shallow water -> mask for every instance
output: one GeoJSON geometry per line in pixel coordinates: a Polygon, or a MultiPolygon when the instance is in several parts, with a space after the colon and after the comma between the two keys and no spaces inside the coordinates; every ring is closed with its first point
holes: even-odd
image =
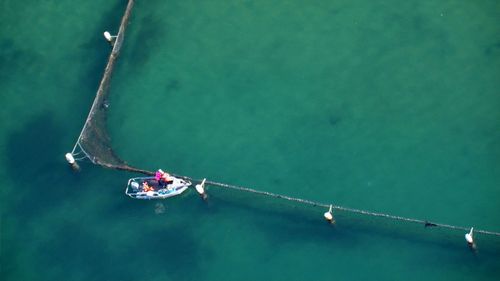
{"type": "MultiPolygon", "coordinates": [[[[318,1],[307,4],[295,0],[271,4],[267,1],[212,1],[205,3],[186,1],[137,1],[113,80],[108,124],[116,152],[131,165],[153,170],[159,167],[175,173],[221,181],[323,202],[464,226],[499,231],[500,135],[498,128],[500,117],[498,16],[499,6],[494,0],[475,3],[420,1],[373,3],[369,1],[318,1]]],[[[474,256],[464,244],[462,233],[338,213],[336,227],[323,223],[321,210],[251,195],[210,188],[208,204],[201,202],[193,192],[159,203],[132,200],[123,195],[124,183],[133,175],[83,164],[81,173],[74,174],[66,167],[62,154],[71,149],[91,105],[110,48],[102,38],[103,30],[116,31],[126,1],[83,1],[77,9],[71,1],[20,3],[5,0],[0,7],[0,82],[2,86],[1,133],[1,196],[0,275],[7,280],[245,280],[250,279],[327,280],[400,279],[413,280],[496,280],[500,275],[500,239],[477,235],[479,251],[474,256]]]]}

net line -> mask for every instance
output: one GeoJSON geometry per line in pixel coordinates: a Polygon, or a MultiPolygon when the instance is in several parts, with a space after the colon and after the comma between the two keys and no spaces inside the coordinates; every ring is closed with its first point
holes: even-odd
{"type": "Polygon", "coordinates": [[[134,0],[129,0],[120,24],[119,30],[113,42],[113,46],[95,97],[88,115],[71,153],[74,156],[84,153],[85,157],[79,157],[78,160],[81,160],[86,157],[93,163],[104,166],[112,167],[116,166],[127,167],[126,163],[117,156],[112,149],[110,138],[107,132],[106,123],[106,112],[109,106],[107,99],[109,94],[109,87],[113,70],[122,46],[125,34],[127,24],[129,20],[134,3],[134,0]]]}
{"type": "MultiPolygon", "coordinates": [[[[115,38],[114,44],[95,98],[83,127],[77,140],[71,152],[77,161],[88,159],[94,164],[113,169],[139,173],[147,175],[154,175],[154,172],[136,168],[128,165],[116,155],[112,149],[110,137],[107,133],[106,122],[106,115],[108,106],[107,101],[112,73],[114,69],[115,62],[120,52],[123,42],[127,24],[129,20],[134,3],[134,0],[128,0],[127,6],[121,21],[118,33],[115,38]]],[[[265,196],[320,208],[330,208],[339,211],[358,214],[375,217],[380,217],[392,220],[433,226],[455,230],[467,231],[470,229],[465,227],[432,222],[425,220],[410,218],[377,212],[358,209],[323,203],[305,199],[293,197],[246,187],[207,180],[206,185],[218,187],[265,196]]],[[[475,229],[475,233],[479,233],[487,235],[500,236],[499,232],[475,229]]],[[[199,180],[185,176],[173,175],[194,182],[202,182],[199,180]]]]}
{"type": "MultiPolygon", "coordinates": [[[[420,224],[427,226],[440,227],[455,230],[469,231],[470,228],[466,227],[433,222],[426,220],[404,217],[383,213],[364,210],[346,207],[333,204],[328,204],[305,199],[259,190],[247,187],[240,186],[207,180],[204,182],[207,185],[225,188],[244,192],[251,193],[294,202],[315,207],[319,207],[327,209],[331,206],[335,210],[351,213],[355,213],[368,216],[376,217],[380,217],[392,220],[420,224]]],[[[500,232],[477,229],[474,228],[474,233],[480,233],[485,235],[500,236],[500,232]]],[[[183,176],[174,175],[194,182],[201,182],[201,180],[183,176]]]]}

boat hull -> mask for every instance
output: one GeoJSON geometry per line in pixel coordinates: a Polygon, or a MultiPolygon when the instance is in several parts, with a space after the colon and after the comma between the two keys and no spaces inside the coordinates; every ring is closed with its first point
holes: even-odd
{"type": "Polygon", "coordinates": [[[173,181],[165,186],[160,186],[157,180],[153,177],[138,177],[129,179],[125,193],[128,196],[135,199],[142,199],[146,200],[157,199],[164,199],[175,196],[179,195],[185,191],[191,184],[191,182],[178,178],[172,177],[173,181]],[[143,182],[147,182],[149,186],[153,187],[153,191],[147,191],[147,192],[143,190],[143,182]]]}

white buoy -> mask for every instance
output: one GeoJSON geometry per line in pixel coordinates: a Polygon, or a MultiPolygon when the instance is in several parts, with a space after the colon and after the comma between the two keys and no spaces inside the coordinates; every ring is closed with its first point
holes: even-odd
{"type": "Polygon", "coordinates": [[[470,232],[465,234],[465,238],[467,242],[469,245],[473,245],[474,244],[473,233],[473,226],[470,230],[470,232]]]}
{"type": "Polygon", "coordinates": [[[202,179],[204,180],[199,184],[196,184],[195,188],[197,192],[201,195],[205,193],[204,188],[205,183],[206,179],[202,179]]]}
{"type": "Polygon", "coordinates": [[[204,178],[202,182],[200,184],[196,184],[195,187],[196,191],[198,192],[202,199],[206,200],[207,196],[204,189],[206,180],[206,178],[204,178]]]}
{"type": "Polygon", "coordinates": [[[103,34],[105,38],[108,42],[112,43],[112,41],[118,36],[113,36],[107,31],[106,30],[103,34]]]}
{"type": "Polygon", "coordinates": [[[73,164],[76,162],[72,154],[71,153],[67,153],[66,152],[65,157],[68,163],[72,165],[73,164]]]}
{"type": "Polygon", "coordinates": [[[324,213],[324,217],[328,222],[332,223],[336,222],[334,220],[332,211],[333,207],[334,206],[330,205],[329,211],[324,213]]]}
{"type": "Polygon", "coordinates": [[[71,167],[75,170],[79,170],[79,166],[74,158],[74,157],[71,152],[70,154],[69,152],[65,154],[66,161],[68,162],[71,167]]]}

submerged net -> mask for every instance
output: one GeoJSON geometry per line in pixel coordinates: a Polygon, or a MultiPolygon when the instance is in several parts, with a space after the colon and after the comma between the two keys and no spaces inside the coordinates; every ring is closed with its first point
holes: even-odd
{"type": "MultiPolygon", "coordinates": [[[[121,49],[123,43],[126,27],[134,4],[134,0],[129,0],[124,14],[122,18],[118,34],[115,39],[113,47],[95,98],[82,130],[71,153],[76,160],[89,159],[92,163],[109,168],[129,171],[141,173],[153,176],[153,172],[132,167],[127,164],[116,155],[112,149],[110,137],[107,132],[106,121],[106,117],[108,105],[109,88],[114,65],[121,49]]],[[[394,221],[419,224],[453,230],[468,231],[469,227],[458,226],[432,222],[425,220],[403,217],[382,213],[350,208],[331,204],[329,204],[262,191],[251,188],[232,185],[224,183],[212,181],[206,181],[206,185],[228,189],[239,192],[250,193],[267,197],[271,199],[280,199],[303,205],[339,211],[353,215],[360,215],[383,218],[394,221]]],[[[476,233],[480,233],[485,235],[500,236],[499,232],[483,230],[475,230],[476,233]]],[[[201,181],[184,176],[174,175],[178,177],[195,182],[201,181]]],[[[158,205],[159,212],[165,211],[158,205]]]]}
{"type": "Polygon", "coordinates": [[[134,0],[129,0],[126,9],[122,18],[118,33],[114,38],[112,51],[110,55],[101,81],[95,98],[87,118],[71,154],[76,157],[76,160],[88,159],[93,163],[110,168],[135,171],[138,172],[147,173],[149,172],[138,169],[129,166],[114,153],[111,144],[111,140],[107,132],[106,120],[108,105],[109,88],[114,67],[122,46],[128,21],[134,4],[134,0]]]}

